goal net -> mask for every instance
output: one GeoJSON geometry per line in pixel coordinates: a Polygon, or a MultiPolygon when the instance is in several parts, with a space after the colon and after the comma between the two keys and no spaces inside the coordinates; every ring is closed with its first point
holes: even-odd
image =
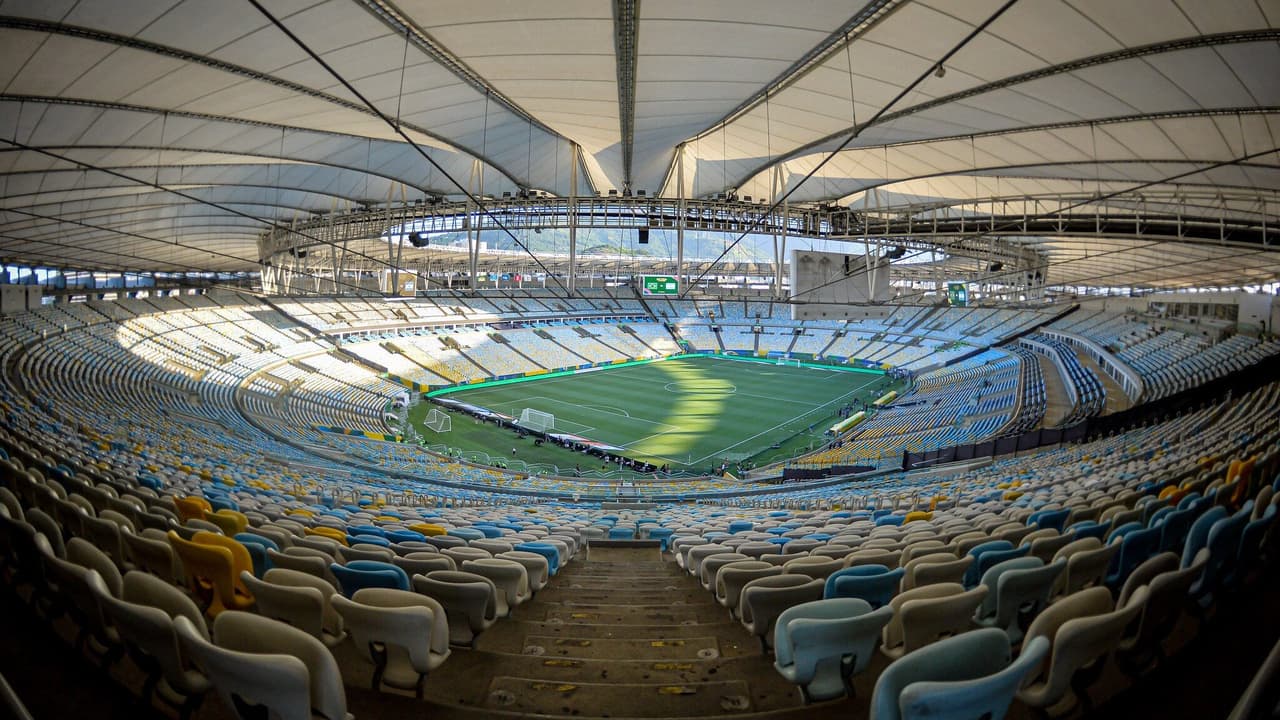
{"type": "Polygon", "coordinates": [[[797,359],[782,358],[778,358],[776,364],[776,365],[780,366],[801,367],[801,361],[797,359]]]}
{"type": "Polygon", "coordinates": [[[520,414],[519,424],[524,427],[541,432],[546,432],[555,428],[553,414],[529,408],[524,408],[520,414]]]}
{"type": "Polygon", "coordinates": [[[423,424],[428,428],[437,433],[449,432],[451,429],[451,419],[449,415],[438,409],[431,409],[423,424]]]}

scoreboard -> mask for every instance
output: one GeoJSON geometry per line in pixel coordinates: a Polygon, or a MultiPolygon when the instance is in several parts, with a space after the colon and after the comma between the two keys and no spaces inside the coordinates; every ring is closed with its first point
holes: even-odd
{"type": "Polygon", "coordinates": [[[642,276],[642,294],[647,296],[654,295],[678,295],[678,282],[675,277],[667,276],[642,276]]]}
{"type": "Polygon", "coordinates": [[[948,304],[953,307],[963,307],[967,306],[968,297],[967,296],[967,284],[963,282],[947,282],[947,296],[948,304]]]}

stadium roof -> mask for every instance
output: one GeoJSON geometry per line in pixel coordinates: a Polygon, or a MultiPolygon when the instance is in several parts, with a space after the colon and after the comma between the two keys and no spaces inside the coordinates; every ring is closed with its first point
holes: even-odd
{"type": "MultiPolygon", "coordinates": [[[[460,193],[453,180],[490,195],[529,187],[566,195],[577,145],[584,190],[639,190],[669,196],[704,197],[731,190],[759,198],[838,203],[886,211],[939,202],[970,212],[1006,199],[1104,196],[1148,213],[1175,215],[1190,207],[1228,219],[1275,222],[1280,196],[1280,2],[1262,0],[805,0],[790,3],[731,0],[505,0],[6,0],[0,6],[0,256],[9,261],[122,269],[252,269],[258,261],[257,240],[268,227],[331,210],[460,193]]],[[[1280,277],[1280,253],[1227,239],[1217,245],[1049,236],[1030,239],[1062,266],[1054,281],[1120,286],[1118,272],[1141,271],[1141,282],[1165,286],[1262,282],[1280,277]]]]}

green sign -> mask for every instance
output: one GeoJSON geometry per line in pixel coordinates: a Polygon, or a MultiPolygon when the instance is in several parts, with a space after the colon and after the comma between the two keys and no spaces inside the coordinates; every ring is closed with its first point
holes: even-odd
{"type": "Polygon", "coordinates": [[[678,283],[676,278],[668,276],[642,276],[642,295],[678,295],[678,283]]]}
{"type": "Polygon", "coordinates": [[[963,307],[967,306],[967,284],[963,282],[947,282],[947,296],[949,305],[953,307],[963,307]]]}

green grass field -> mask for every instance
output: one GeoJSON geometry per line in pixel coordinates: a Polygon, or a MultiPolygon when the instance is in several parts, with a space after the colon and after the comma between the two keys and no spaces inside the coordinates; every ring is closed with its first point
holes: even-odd
{"type": "MultiPolygon", "coordinates": [[[[693,356],[452,392],[447,397],[516,417],[527,407],[555,415],[555,432],[569,433],[623,448],[623,455],[659,465],[670,464],[673,470],[704,470],[725,460],[733,462],[749,459],[755,466],[791,456],[795,451],[823,441],[823,432],[836,421],[840,406],[860,399],[869,402],[890,388],[889,381],[878,373],[818,367],[798,367],[715,357],[693,356]]],[[[513,431],[478,422],[460,413],[452,413],[452,431],[438,435],[420,424],[433,405],[421,403],[410,416],[428,443],[441,443],[467,451],[477,450],[508,459],[514,443],[518,460],[527,463],[546,463],[569,469],[582,460],[581,454],[548,444],[535,448],[530,440],[517,441],[513,431]]]]}

